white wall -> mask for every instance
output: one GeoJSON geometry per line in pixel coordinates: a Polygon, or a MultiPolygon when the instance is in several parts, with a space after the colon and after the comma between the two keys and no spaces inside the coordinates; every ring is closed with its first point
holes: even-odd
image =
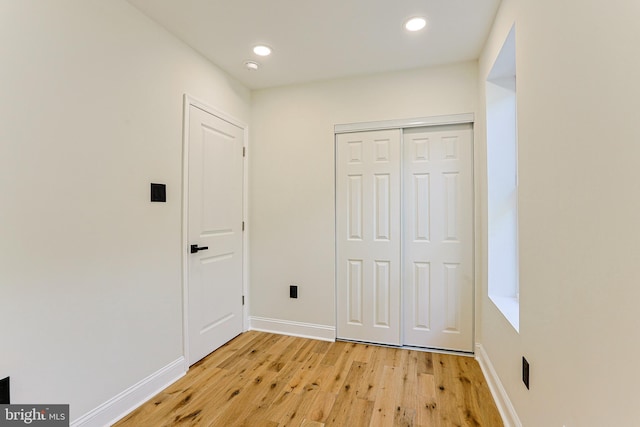
{"type": "Polygon", "coordinates": [[[250,214],[251,290],[250,311],[253,316],[335,327],[334,152],[334,125],[354,122],[396,119],[474,112],[476,108],[477,63],[470,62],[447,66],[263,90],[252,93],[252,125],[250,157],[250,214]],[[288,285],[295,282],[300,286],[298,299],[289,299],[288,285]]]}
{"type": "Polygon", "coordinates": [[[186,92],[248,123],[250,116],[250,92],[121,0],[3,1],[0,21],[0,228],[0,378],[11,375],[13,403],[70,403],[72,420],[91,410],[182,355],[181,243],[181,169],[182,95],[186,92]],[[149,182],[167,183],[168,203],[149,203],[149,182]]]}
{"type": "MultiPolygon", "coordinates": [[[[640,31],[635,21],[640,14],[640,3],[623,0],[606,2],[505,0],[479,64],[479,124],[484,120],[484,82],[503,41],[515,20],[517,26],[516,39],[518,106],[520,283],[520,334],[516,333],[483,293],[479,339],[486,350],[524,427],[587,427],[640,425],[637,402],[640,373],[636,368],[640,344],[638,321],[640,241],[639,215],[640,205],[640,167],[640,131],[637,124],[640,111],[640,58],[636,51],[640,41],[640,31]],[[521,358],[524,354],[531,364],[531,388],[528,392],[520,380],[521,358]]],[[[476,143],[485,145],[484,138],[479,137],[476,143]]]]}

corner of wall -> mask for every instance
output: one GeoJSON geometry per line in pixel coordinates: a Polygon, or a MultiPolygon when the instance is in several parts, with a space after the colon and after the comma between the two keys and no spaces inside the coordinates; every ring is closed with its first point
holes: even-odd
{"type": "Polygon", "coordinates": [[[71,423],[71,427],[85,427],[111,425],[117,421],[123,418],[132,411],[186,374],[187,365],[183,356],[174,361],[115,396],[71,423]]]}
{"type": "Polygon", "coordinates": [[[476,350],[475,355],[483,373],[502,419],[505,427],[522,427],[522,424],[495,370],[492,363],[483,347],[481,343],[476,343],[476,350]]]}

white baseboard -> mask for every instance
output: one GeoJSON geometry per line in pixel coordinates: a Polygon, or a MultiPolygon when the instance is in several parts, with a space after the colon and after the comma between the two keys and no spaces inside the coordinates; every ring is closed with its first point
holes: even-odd
{"type": "Polygon", "coordinates": [[[99,406],[72,422],[70,427],[102,427],[111,425],[141,405],[181,377],[185,375],[185,361],[184,356],[172,362],[99,406]]]}
{"type": "Polygon", "coordinates": [[[488,356],[482,345],[478,343],[476,345],[476,358],[484,375],[501,416],[505,427],[523,427],[512,404],[488,356]]]}
{"type": "Polygon", "coordinates": [[[249,330],[254,330],[279,334],[288,335],[327,341],[335,341],[336,333],[335,327],[331,326],[322,325],[299,322],[268,318],[251,316],[249,330]]]}

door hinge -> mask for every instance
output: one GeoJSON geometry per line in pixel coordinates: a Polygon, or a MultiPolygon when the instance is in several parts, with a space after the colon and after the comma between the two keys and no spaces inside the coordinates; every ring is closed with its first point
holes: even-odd
{"type": "Polygon", "coordinates": [[[243,294],[242,299],[242,304],[244,307],[245,303],[245,297],[243,294]]]}
{"type": "Polygon", "coordinates": [[[245,223],[243,220],[242,225],[242,231],[246,230],[245,229],[245,223]]]}
{"type": "Polygon", "coordinates": [[[247,147],[243,146],[243,152],[242,150],[243,156],[244,157],[246,157],[246,148],[247,147]]]}

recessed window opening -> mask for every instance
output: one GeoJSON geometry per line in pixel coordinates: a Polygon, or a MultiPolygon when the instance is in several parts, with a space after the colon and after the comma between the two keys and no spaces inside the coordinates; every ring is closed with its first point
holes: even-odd
{"type": "Polygon", "coordinates": [[[518,258],[518,204],[516,80],[515,24],[511,29],[498,55],[486,81],[487,141],[488,224],[488,293],[490,298],[515,329],[519,332],[519,281],[518,258]]]}

